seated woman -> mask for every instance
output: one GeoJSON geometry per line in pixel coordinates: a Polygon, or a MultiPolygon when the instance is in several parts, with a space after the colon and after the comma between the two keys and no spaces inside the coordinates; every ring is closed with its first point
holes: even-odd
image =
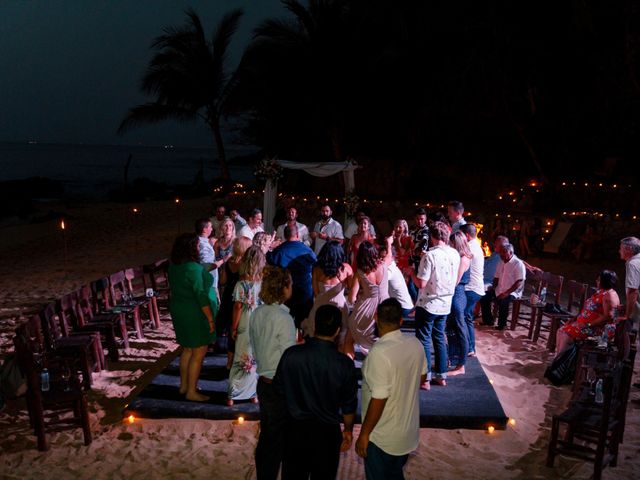
{"type": "Polygon", "coordinates": [[[189,401],[206,401],[210,398],[197,392],[197,384],[203,360],[207,351],[207,346],[215,340],[214,325],[214,317],[218,310],[217,296],[212,288],[213,282],[212,275],[199,263],[199,237],[195,234],[183,234],[176,239],[172,249],[168,276],[171,290],[170,305],[170,312],[176,336],[176,341],[183,349],[180,360],[180,393],[185,395],[189,401]]]}
{"type": "Polygon", "coordinates": [[[603,270],[596,280],[596,284],[597,290],[595,294],[586,300],[584,307],[576,319],[568,322],[562,327],[558,331],[556,339],[556,355],[571,347],[576,340],[582,340],[592,336],[597,336],[601,335],[605,325],[614,321],[613,313],[620,303],[618,295],[615,289],[617,282],[617,276],[615,272],[608,270],[603,270]]]}

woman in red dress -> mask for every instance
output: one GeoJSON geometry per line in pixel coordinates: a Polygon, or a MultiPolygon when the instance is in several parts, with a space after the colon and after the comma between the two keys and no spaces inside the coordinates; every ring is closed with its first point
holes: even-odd
{"type": "Polygon", "coordinates": [[[620,303],[618,295],[615,289],[617,281],[617,276],[615,272],[608,270],[603,270],[596,280],[596,285],[597,289],[596,293],[586,300],[585,305],[583,309],[575,320],[568,322],[558,330],[556,341],[556,355],[571,347],[576,340],[583,340],[592,336],[600,336],[606,324],[614,322],[613,312],[616,310],[620,303]]]}

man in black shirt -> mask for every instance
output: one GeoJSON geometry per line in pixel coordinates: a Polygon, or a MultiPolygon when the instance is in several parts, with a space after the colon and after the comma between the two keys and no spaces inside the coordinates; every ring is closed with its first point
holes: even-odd
{"type": "Polygon", "coordinates": [[[352,443],[352,432],[357,403],[357,377],[353,361],[336,349],[335,340],[340,332],[342,312],[334,305],[324,305],[317,309],[315,319],[315,337],[308,339],[305,343],[288,348],[281,357],[274,379],[274,387],[284,395],[288,416],[285,432],[285,441],[282,474],[282,480],[316,478],[335,478],[338,468],[340,451],[346,451],[352,443]],[[340,429],[340,421],[344,421],[344,433],[340,429]]]}

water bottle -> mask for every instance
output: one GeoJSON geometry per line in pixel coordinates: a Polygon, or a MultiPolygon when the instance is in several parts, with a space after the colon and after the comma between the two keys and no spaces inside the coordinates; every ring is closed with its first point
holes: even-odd
{"type": "Polygon", "coordinates": [[[595,387],[595,403],[600,404],[602,404],[604,400],[603,395],[603,381],[602,379],[598,379],[598,380],[595,387]]]}
{"type": "Polygon", "coordinates": [[[546,287],[543,287],[540,293],[539,299],[540,303],[545,304],[546,302],[546,297],[547,291],[546,287]]]}
{"type": "Polygon", "coordinates": [[[41,390],[44,392],[48,392],[50,389],[49,377],[49,373],[47,368],[44,368],[41,372],[41,390]]]}

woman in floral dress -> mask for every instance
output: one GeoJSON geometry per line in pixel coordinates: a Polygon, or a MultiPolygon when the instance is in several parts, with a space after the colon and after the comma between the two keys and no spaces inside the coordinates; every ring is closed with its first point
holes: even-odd
{"type": "Polygon", "coordinates": [[[601,336],[605,325],[614,322],[614,313],[620,303],[618,295],[615,289],[617,282],[617,276],[615,272],[608,270],[604,270],[600,274],[596,281],[596,285],[597,289],[596,293],[586,300],[584,308],[575,320],[568,322],[562,327],[558,331],[556,339],[556,354],[559,354],[568,348],[577,340],[583,340],[591,336],[601,336]]]}
{"type": "Polygon", "coordinates": [[[266,262],[265,256],[260,247],[250,246],[244,254],[240,267],[240,279],[235,286],[233,296],[234,304],[232,318],[231,335],[235,342],[235,349],[233,363],[230,372],[227,405],[232,406],[235,400],[248,400],[257,401],[256,390],[258,378],[249,335],[249,329],[252,312],[261,304],[260,293],[262,274],[266,262]]]}

